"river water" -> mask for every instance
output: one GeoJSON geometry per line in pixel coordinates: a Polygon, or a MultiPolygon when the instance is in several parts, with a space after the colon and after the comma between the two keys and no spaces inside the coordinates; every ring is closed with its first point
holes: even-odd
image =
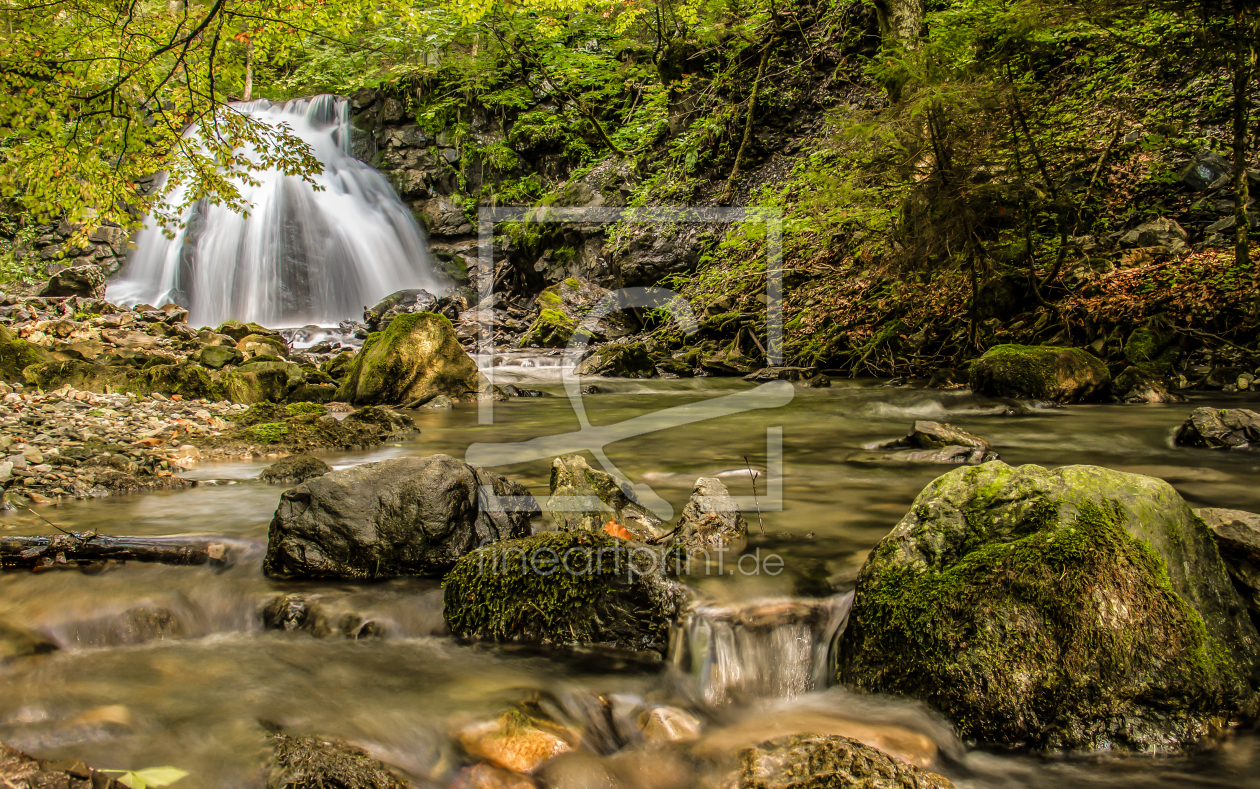
{"type": "MultiPolygon", "coordinates": [[[[749,510],[750,552],[783,557],[783,572],[692,576],[709,606],[676,635],[676,665],[594,650],[547,652],[525,647],[460,644],[445,634],[438,581],[410,579],[372,585],[278,582],[262,577],[260,565],[268,524],[282,489],[252,479],[269,461],[204,465],[186,474],[202,483],[190,489],[66,504],[40,513],[64,528],[136,535],[216,534],[252,543],[254,552],[227,570],[130,564],[95,575],[72,571],[0,573],[0,622],[35,633],[59,648],[49,654],[0,663],[0,741],[46,757],[75,756],[99,768],[136,769],[170,764],[191,772],[178,786],[216,788],[259,786],[268,727],[345,738],[406,771],[421,785],[447,785],[458,772],[458,754],[448,733],[457,722],[532,697],[577,727],[596,694],[632,710],[662,703],[685,707],[707,720],[706,746],[718,752],[791,730],[861,732],[932,763],[962,787],[1260,787],[1260,738],[1241,732],[1206,754],[1174,757],[1104,756],[1051,758],[967,751],[928,710],[896,700],[859,699],[823,685],[829,636],[842,619],[854,578],[866,554],[902,516],[921,487],[950,467],[899,464],[869,446],[904,435],[917,418],[945,421],[987,437],[1009,464],[1094,464],[1166,478],[1194,505],[1260,510],[1260,463],[1253,455],[1173,448],[1170,431],[1197,405],[1246,406],[1247,395],[1218,395],[1177,406],[1083,405],[1055,408],[949,392],[840,380],[829,389],[797,389],[789,405],[693,423],[609,444],[607,458],[636,484],[646,484],[679,513],[697,476],[720,476],[736,496],[752,494],[748,468],[767,469],[767,445],[782,441],[781,499],[758,480],[760,514],[749,510]],[[262,630],[258,608],[281,591],[318,597],[334,619],[348,612],[376,622],[384,638],[345,640],[262,630]],[[713,611],[808,604],[824,614],[813,624],[735,632],[713,611]]],[[[421,433],[405,443],[324,457],[335,468],[397,456],[445,453],[462,458],[469,445],[520,441],[579,429],[573,407],[553,377],[530,384],[530,370],[514,378],[553,395],[494,404],[493,424],[481,424],[476,406],[414,412],[421,433]]],[[[738,379],[598,381],[601,392],[583,398],[592,425],[607,425],[754,387],[738,379]]],[[[708,780],[690,762],[652,771],[626,769],[636,752],[611,757],[592,733],[592,752],[552,778],[555,786],[694,786],[708,780]]],[[[547,493],[548,460],[494,468],[541,495],[547,493]]],[[[27,511],[0,515],[0,534],[43,534],[51,527],[27,511]]]]}

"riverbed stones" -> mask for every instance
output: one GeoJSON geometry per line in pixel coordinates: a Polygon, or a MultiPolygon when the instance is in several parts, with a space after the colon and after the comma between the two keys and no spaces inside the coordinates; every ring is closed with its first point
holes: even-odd
{"type": "Polygon", "coordinates": [[[1107,392],[1110,381],[1109,371],[1102,361],[1083,349],[1048,346],[999,345],[992,348],[972,363],[969,376],[971,388],[978,393],[992,396],[1033,398],[1068,403],[1100,398],[1107,392]]]}
{"type": "Polygon", "coordinates": [[[478,371],[475,363],[459,344],[453,327],[446,317],[430,313],[409,313],[396,318],[384,332],[370,335],[362,349],[353,359],[337,394],[337,400],[355,404],[399,404],[411,402],[429,395],[445,395],[458,402],[480,399],[490,386],[478,371]]]}
{"type": "Polygon", "coordinates": [[[732,558],[739,555],[747,544],[748,526],[735,501],[724,484],[717,478],[698,478],[680,518],[673,538],[683,544],[691,554],[717,557],[721,552],[732,558]]]}
{"type": "Polygon", "coordinates": [[[741,752],[739,772],[723,789],[831,789],[835,787],[862,787],[866,789],[953,789],[953,784],[942,776],[897,760],[880,751],[847,737],[818,735],[795,735],[767,741],[741,752]]]}
{"type": "Polygon", "coordinates": [[[61,759],[54,763],[36,758],[0,743],[0,783],[18,789],[128,789],[128,787],[105,774],[92,769],[77,759],[61,759]]]}
{"type": "Polygon", "coordinates": [[[512,481],[443,454],[426,457],[397,458],[326,473],[284,492],[270,526],[264,568],[267,575],[316,578],[377,579],[441,573],[478,545],[528,535],[531,517],[539,513],[537,504],[526,488],[512,481]],[[491,491],[497,500],[486,500],[491,491]]]}
{"type": "Polygon", "coordinates": [[[661,519],[632,498],[632,491],[627,491],[608,473],[591,468],[582,455],[569,455],[553,459],[550,481],[549,507],[553,521],[560,531],[604,532],[610,521],[630,532],[634,539],[642,541],[661,536],[664,532],[661,519]]]}
{"type": "Polygon", "coordinates": [[[576,373],[581,376],[593,376],[646,379],[656,376],[656,363],[644,344],[639,342],[608,343],[595,349],[577,365],[576,373]]]}
{"type": "Polygon", "coordinates": [[[1171,486],[1161,480],[1089,466],[1072,466],[1051,471],[1032,465],[1015,468],[997,462],[947,473],[925,488],[904,518],[874,550],[860,573],[852,612],[839,659],[839,680],[863,690],[911,696],[933,705],[955,723],[961,735],[983,743],[1040,748],[1166,750],[1195,743],[1229,722],[1251,720],[1256,710],[1255,682],[1260,676],[1260,639],[1223,565],[1210,533],[1171,486]]]}
{"type": "Polygon", "coordinates": [[[408,789],[408,784],[393,773],[387,765],[373,758],[365,751],[336,740],[307,736],[296,736],[280,733],[272,736],[272,754],[265,768],[265,785],[267,789],[308,789],[312,787],[326,787],[330,789],[408,789]]]}
{"type": "Polygon", "coordinates": [[[602,533],[580,532],[549,532],[521,539],[501,541],[478,549],[461,558],[444,580],[444,615],[453,635],[484,640],[561,645],[600,645],[633,650],[648,650],[665,654],[673,621],[689,596],[685,588],[665,577],[669,554],[602,533]]]}
{"type": "Polygon", "coordinates": [[[308,454],[302,454],[283,458],[260,472],[259,479],[272,484],[288,484],[295,485],[330,472],[333,469],[320,459],[308,454]]]}
{"type": "Polygon", "coordinates": [[[1260,438],[1260,413],[1247,409],[1217,409],[1202,407],[1193,410],[1190,417],[1177,430],[1174,436],[1175,443],[1187,446],[1217,449],[1247,449],[1260,438]]]}
{"type": "Polygon", "coordinates": [[[580,734],[568,728],[517,710],[511,710],[490,721],[484,721],[466,725],[455,734],[460,744],[469,756],[487,761],[499,767],[518,773],[531,773],[548,760],[561,754],[572,752],[581,742],[580,734]]]}

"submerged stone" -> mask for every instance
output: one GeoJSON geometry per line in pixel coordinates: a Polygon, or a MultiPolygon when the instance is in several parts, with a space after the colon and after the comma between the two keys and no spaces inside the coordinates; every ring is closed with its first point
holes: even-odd
{"type": "Polygon", "coordinates": [[[830,789],[844,787],[861,787],[865,789],[953,789],[953,784],[942,776],[897,760],[878,750],[848,737],[806,734],[783,737],[762,743],[740,752],[740,767],[736,776],[725,785],[723,789],[830,789]]]}
{"type": "Polygon", "coordinates": [[[1260,638],[1226,572],[1210,532],[1170,485],[1162,480],[1082,465],[1049,471],[1036,466],[1011,467],[999,462],[947,473],[924,489],[900,523],[875,549],[861,571],[852,612],[839,659],[839,680],[866,690],[915,697],[935,706],[958,726],[960,734],[983,743],[1044,748],[1164,750],[1193,744],[1232,722],[1250,720],[1256,713],[1255,683],[1260,674],[1260,638]]]}
{"type": "Polygon", "coordinates": [[[305,454],[283,458],[260,472],[259,477],[263,481],[276,484],[298,484],[312,478],[331,472],[332,468],[318,458],[305,454]]]}

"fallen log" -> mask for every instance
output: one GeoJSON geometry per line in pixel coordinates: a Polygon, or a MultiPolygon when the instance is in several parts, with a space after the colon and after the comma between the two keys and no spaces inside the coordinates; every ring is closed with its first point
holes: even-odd
{"type": "Polygon", "coordinates": [[[105,535],[92,533],[80,534],[67,533],[48,536],[0,536],[0,568],[48,568],[63,565],[110,561],[150,562],[174,565],[208,565],[216,567],[228,567],[254,547],[252,543],[213,536],[172,536],[146,537],[105,535]]]}

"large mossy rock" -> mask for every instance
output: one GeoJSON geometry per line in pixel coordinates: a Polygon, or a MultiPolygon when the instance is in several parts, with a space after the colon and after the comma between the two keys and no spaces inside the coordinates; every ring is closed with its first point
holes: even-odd
{"type": "Polygon", "coordinates": [[[431,313],[409,313],[396,317],[384,332],[371,335],[351,363],[337,394],[337,400],[357,404],[399,404],[444,394],[456,401],[477,399],[488,389],[488,383],[478,371],[475,363],[459,344],[454,328],[447,318],[431,313]]]}
{"type": "Polygon", "coordinates": [[[1110,381],[1109,371],[1101,360],[1082,349],[1044,346],[999,345],[989,350],[972,364],[970,372],[970,387],[977,393],[996,396],[1035,398],[1064,402],[1078,402],[1101,397],[1106,394],[1110,381]]]}
{"type": "Polygon", "coordinates": [[[558,348],[566,346],[569,342],[578,324],[564,313],[555,309],[543,309],[519,341],[519,346],[523,348],[530,347],[541,347],[558,348]]]}
{"type": "Polygon", "coordinates": [[[848,629],[841,645],[839,679],[861,689],[915,697],[935,706],[956,724],[963,736],[985,743],[1046,748],[1102,748],[1166,749],[1193,743],[1217,728],[1255,715],[1260,640],[1227,573],[1209,530],[1169,484],[1161,480],[1088,466],[1072,466],[1051,471],[1032,465],[1015,468],[997,462],[947,473],[922,490],[909,512],[873,552],[861,571],[848,629]]]}
{"type": "Polygon", "coordinates": [[[628,649],[666,651],[671,627],[687,598],[685,589],[665,576],[668,555],[636,543],[590,532],[550,532],[523,539],[502,541],[478,549],[461,558],[444,580],[444,615],[453,634],[470,638],[564,645],[604,645],[628,649]]]}
{"type": "Polygon", "coordinates": [[[46,361],[49,357],[43,348],[20,338],[8,328],[0,326],[0,380],[24,382],[22,372],[26,367],[46,361]]]}
{"type": "Polygon", "coordinates": [[[141,369],[127,365],[94,363],[85,361],[69,360],[43,363],[26,368],[24,375],[27,383],[44,390],[51,390],[67,384],[80,391],[103,392],[130,392],[139,396],[146,396],[156,392],[168,396],[177,394],[185,398],[223,399],[223,390],[215,377],[201,366],[189,361],[167,364],[147,364],[141,369]]]}
{"type": "Polygon", "coordinates": [[[942,776],[905,763],[856,740],[841,736],[809,735],[794,735],[771,740],[740,752],[740,768],[723,789],[838,789],[845,787],[868,789],[953,789],[953,784],[942,776]]]}
{"type": "Polygon", "coordinates": [[[479,544],[529,535],[531,517],[539,513],[536,502],[522,485],[443,454],[420,458],[399,458],[364,464],[315,477],[283,493],[270,527],[264,569],[268,575],[324,578],[377,579],[442,573],[479,544]],[[486,502],[481,488],[491,489],[506,502],[486,502]]]}
{"type": "Polygon", "coordinates": [[[665,531],[659,518],[630,497],[610,474],[591,468],[582,455],[570,455],[553,459],[551,472],[549,508],[558,529],[564,531],[587,531],[602,532],[610,521],[627,530],[639,541],[661,536],[665,531]]]}

